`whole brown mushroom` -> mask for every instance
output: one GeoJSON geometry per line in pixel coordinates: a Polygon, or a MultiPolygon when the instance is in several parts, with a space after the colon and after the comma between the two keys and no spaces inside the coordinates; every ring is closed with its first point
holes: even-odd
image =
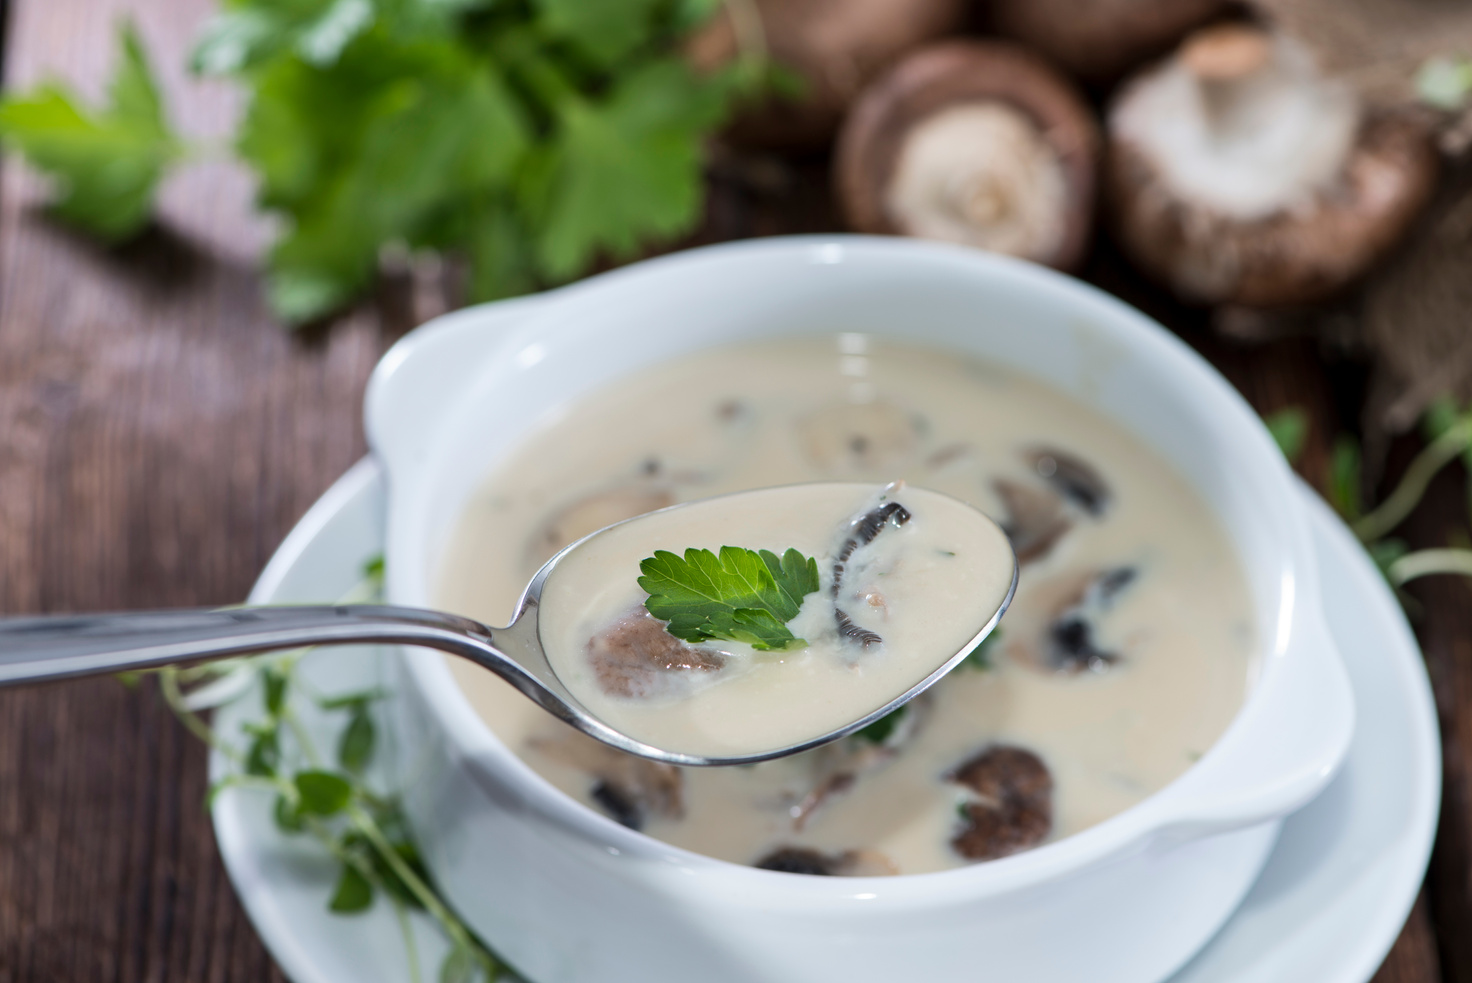
{"type": "Polygon", "coordinates": [[[912,54],[868,88],[849,113],[839,137],[835,162],[838,193],[848,222],[856,231],[917,236],[966,244],[1067,269],[1077,264],[1086,248],[1092,221],[1099,137],[1092,114],[1070,83],[1035,55],[1008,42],[952,41],[939,43],[912,54]]]}
{"type": "Polygon", "coordinates": [[[989,6],[992,27],[997,33],[1023,42],[1075,76],[1092,81],[1110,81],[1151,57],[1164,53],[1192,29],[1220,14],[1227,5],[1226,0],[992,0],[989,6]]]}
{"type": "Polygon", "coordinates": [[[794,74],[801,86],[797,93],[773,95],[739,114],[728,130],[729,139],[738,145],[771,149],[817,149],[832,137],[846,110],[863,88],[909,50],[958,29],[966,20],[967,0],[745,0],[726,4],[718,15],[689,41],[685,53],[695,68],[710,71],[732,61],[745,46],[761,45],[776,65],[794,74]]]}
{"type": "Polygon", "coordinates": [[[1365,111],[1351,88],[1321,74],[1307,52],[1294,41],[1247,23],[1208,28],[1190,37],[1170,59],[1126,84],[1110,109],[1107,200],[1118,237],[1138,265],[1189,300],[1260,307],[1286,306],[1323,300],[1362,274],[1398,241],[1434,192],[1438,163],[1427,126],[1413,115],[1365,111]]]}

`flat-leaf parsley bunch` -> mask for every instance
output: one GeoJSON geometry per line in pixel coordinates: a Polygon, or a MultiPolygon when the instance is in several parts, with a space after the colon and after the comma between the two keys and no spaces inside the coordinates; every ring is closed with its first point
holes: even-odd
{"type": "MultiPolygon", "coordinates": [[[[688,231],[700,214],[702,140],[721,122],[738,93],[753,90],[766,76],[759,53],[748,52],[714,74],[698,74],[679,56],[680,41],[714,14],[721,0],[228,0],[193,52],[195,72],[238,80],[251,96],[233,148],[259,178],[259,204],[285,219],[283,233],[268,256],[267,289],[272,310],[290,325],[318,318],[352,299],[372,281],[383,246],[452,252],[469,261],[468,299],[494,299],[574,278],[601,257],[626,258],[643,243],[688,231]]],[[[0,100],[0,137],[55,180],[55,213],[110,242],[125,239],[146,225],[156,185],[169,169],[200,153],[172,131],[142,47],[132,27],[123,26],[120,60],[104,107],[88,109],[66,87],[52,83],[0,100]]]]}

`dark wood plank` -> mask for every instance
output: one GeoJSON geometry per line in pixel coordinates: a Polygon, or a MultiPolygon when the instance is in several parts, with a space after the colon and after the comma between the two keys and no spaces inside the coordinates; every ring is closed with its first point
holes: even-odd
{"type": "MultiPolygon", "coordinates": [[[[37,183],[7,165],[0,191],[0,481],[0,611],[6,613],[232,603],[240,600],[275,545],[315,497],[364,451],[358,413],[363,383],[384,344],[371,313],[348,319],[324,340],[308,343],[287,336],[264,315],[249,260],[266,232],[249,214],[249,182],[225,166],[209,166],[168,187],[164,225],[121,251],[104,252],[36,214],[37,183]]],[[[206,813],[203,750],[173,720],[154,693],[104,679],[0,692],[0,980],[170,981],[281,979],[241,911],[218,859],[206,813]]],[[[122,5],[86,0],[16,4],[9,31],[8,83],[58,74],[96,94],[112,58],[112,27],[122,5]]],[[[185,84],[182,64],[187,45],[213,3],[135,4],[136,19],[166,79],[176,120],[193,134],[227,130],[237,97],[221,86],[185,84]]]]}
{"type": "MultiPolygon", "coordinates": [[[[1451,983],[1472,983],[1472,580],[1437,575],[1408,584],[1408,592],[1417,604],[1412,616],[1426,656],[1441,723],[1443,754],[1443,793],[1440,825],[1427,886],[1446,978],[1451,983]]],[[[1469,525],[1467,478],[1458,466],[1449,467],[1429,488],[1424,505],[1398,532],[1417,548],[1467,544],[1469,525]]]]}

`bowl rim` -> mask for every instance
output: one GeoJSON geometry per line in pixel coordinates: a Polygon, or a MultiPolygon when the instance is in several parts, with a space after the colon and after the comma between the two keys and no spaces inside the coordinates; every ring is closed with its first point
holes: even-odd
{"type": "MultiPolygon", "coordinates": [[[[613,852],[704,876],[683,881],[720,877],[729,899],[768,907],[836,898],[899,905],[944,903],[946,897],[992,895],[1061,878],[1133,847],[1140,848],[1169,825],[1169,803],[1191,776],[1205,773],[1242,730],[1246,718],[1281,668],[1286,646],[1318,628],[1318,583],[1301,504],[1293,492],[1291,472],[1257,416],[1224,377],[1180,339],[1140,311],[1096,287],[1032,263],[956,246],[889,237],[819,235],[775,237],[707,246],[636,263],[518,303],[524,313],[485,360],[487,370],[514,357],[523,342],[597,304],[603,294],[656,287],[660,281],[712,264],[777,257],[797,263],[890,260],[958,265],[1010,278],[1025,290],[1061,293],[1075,306],[1089,309],[1100,328],[1124,336],[1126,347],[1145,345],[1192,377],[1200,399],[1209,400],[1239,422],[1245,444],[1278,492],[1276,505],[1291,517],[1281,551],[1285,577],[1293,582],[1277,611],[1279,622],[1259,624],[1261,671],[1234,718],[1201,760],[1140,802],[1084,830],[1013,856],[947,870],[882,877],[826,878],[796,877],[699,854],[627,828],[563,793],[518,757],[475,712],[437,652],[406,652],[406,661],[416,694],[437,712],[445,744],[476,781],[492,783],[502,794],[509,785],[538,816],[613,852]]],[[[368,395],[370,444],[374,444],[374,420],[390,388],[377,370],[368,395]]],[[[382,361],[390,373],[410,359],[417,331],[399,342],[382,361]]],[[[391,557],[404,530],[396,524],[391,463],[383,462],[391,475],[388,546],[391,557]]],[[[448,316],[463,324],[475,318],[474,308],[448,316]]],[[[394,599],[396,564],[389,560],[390,599],[394,599]]],[[[441,418],[454,417],[453,406],[441,418]]]]}

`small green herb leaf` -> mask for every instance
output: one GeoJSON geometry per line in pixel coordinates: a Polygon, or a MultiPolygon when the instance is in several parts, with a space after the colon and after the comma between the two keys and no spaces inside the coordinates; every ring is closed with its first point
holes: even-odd
{"type": "Polygon", "coordinates": [[[994,668],[991,657],[993,647],[1000,642],[1003,631],[999,628],[994,628],[992,632],[976,646],[960,664],[957,668],[964,668],[981,671],[986,671],[994,668]]]}
{"type": "Polygon", "coordinates": [[[109,88],[109,106],[96,112],[83,108],[71,92],[55,84],[45,84],[26,94],[5,97],[0,103],[0,137],[57,182],[52,208],[58,217],[109,242],[119,242],[138,232],[147,221],[154,191],[167,166],[179,157],[183,150],[164,119],[159,93],[137,34],[130,23],[121,28],[121,58],[109,88]]]}
{"type": "Polygon", "coordinates": [[[664,5],[663,0],[538,0],[537,6],[543,11],[542,26],[551,33],[572,42],[584,53],[602,65],[608,65],[620,59],[649,38],[654,25],[653,14],[664,5]]]}
{"type": "Polygon", "coordinates": [[[882,745],[889,739],[908,711],[908,706],[901,706],[885,716],[878,719],[856,732],[854,736],[867,741],[875,745],[882,745]]]}
{"type": "Polygon", "coordinates": [[[370,713],[365,703],[360,703],[355,706],[348,724],[340,737],[338,751],[339,761],[343,768],[352,773],[361,773],[366,767],[371,759],[375,743],[375,726],[370,713]]]}
{"type": "Polygon", "coordinates": [[[279,717],[284,709],[287,686],[287,677],[281,672],[274,668],[267,668],[263,673],[263,703],[268,714],[274,718],[279,717]]]}
{"type": "Polygon", "coordinates": [[[348,914],[364,911],[371,906],[373,899],[373,886],[357,867],[350,863],[344,863],[336,886],[328,907],[333,913],[348,914]]]}
{"type": "Polygon", "coordinates": [[[1354,521],[1363,515],[1363,505],[1361,487],[1361,452],[1358,443],[1349,435],[1339,435],[1332,448],[1327,492],[1330,503],[1347,521],[1354,521]]]}
{"type": "Polygon", "coordinates": [[[692,644],[717,638],[745,642],[760,650],[780,650],[804,647],[806,641],[795,637],[785,624],[797,615],[804,597],[820,589],[816,560],[789,548],[781,558],[771,551],[722,546],[719,556],[706,549],[686,549],[683,558],[669,551],[659,551],[641,562],[639,585],[650,594],[644,605],[654,617],[666,622],[668,632],[692,644]]]}
{"type": "Polygon", "coordinates": [[[385,560],[384,555],[380,553],[372,557],[363,564],[362,573],[365,578],[375,579],[383,577],[385,568],[385,560]]]}
{"type": "Polygon", "coordinates": [[[277,827],[283,832],[290,834],[301,833],[305,827],[302,815],[298,807],[292,803],[283,795],[277,795],[273,807],[273,819],[277,827]]]}
{"type": "Polygon", "coordinates": [[[245,766],[247,774],[264,777],[274,777],[280,762],[280,749],[277,733],[273,728],[256,733],[247,751],[245,766]]]}
{"type": "Polygon", "coordinates": [[[1296,463],[1302,451],[1307,438],[1309,423],[1307,415],[1300,407],[1288,407],[1265,416],[1264,423],[1283,454],[1290,464],[1296,463]]]}
{"type": "Polygon", "coordinates": [[[440,968],[439,983],[473,983],[477,974],[478,967],[475,953],[467,946],[456,946],[447,955],[440,968]]]}
{"type": "Polygon", "coordinates": [[[295,776],[294,783],[300,797],[300,808],[303,813],[325,816],[335,815],[347,806],[352,794],[352,786],[344,777],[330,772],[313,770],[300,772],[295,776]]]}

